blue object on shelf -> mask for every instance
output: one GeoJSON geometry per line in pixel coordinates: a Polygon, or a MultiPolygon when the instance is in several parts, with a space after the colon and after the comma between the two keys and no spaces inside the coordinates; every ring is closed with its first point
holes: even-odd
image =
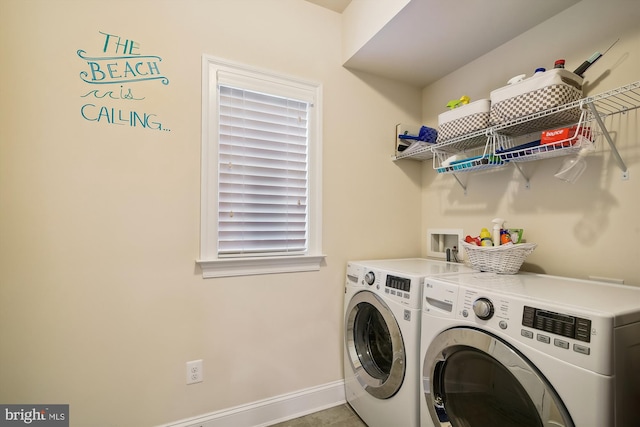
{"type": "Polygon", "coordinates": [[[496,154],[500,156],[503,160],[508,161],[509,159],[513,159],[533,153],[529,150],[520,153],[520,151],[540,146],[540,140],[536,140],[531,142],[523,144],[510,148],[506,149],[502,149],[496,150],[496,154]]]}
{"type": "Polygon", "coordinates": [[[399,138],[404,140],[406,139],[411,140],[422,141],[431,143],[435,143],[437,139],[437,130],[426,126],[422,126],[419,131],[419,133],[416,137],[415,135],[403,134],[398,136],[399,138]]]}
{"type": "Polygon", "coordinates": [[[452,166],[462,163],[469,163],[475,160],[477,160],[483,158],[483,156],[474,156],[476,157],[471,157],[453,161],[452,160],[449,164],[452,166]]]}
{"type": "Polygon", "coordinates": [[[488,167],[489,166],[496,166],[504,164],[503,160],[499,157],[491,154],[483,154],[485,155],[471,157],[459,160],[452,161],[446,166],[440,167],[435,170],[439,173],[467,170],[474,170],[488,167]]]}

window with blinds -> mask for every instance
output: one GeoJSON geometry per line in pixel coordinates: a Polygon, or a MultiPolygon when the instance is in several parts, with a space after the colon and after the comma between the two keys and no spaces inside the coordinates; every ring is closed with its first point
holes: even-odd
{"type": "Polygon", "coordinates": [[[322,93],[320,84],[204,55],[202,75],[203,98],[202,113],[202,176],[200,257],[197,261],[205,278],[319,270],[324,259],[321,242],[322,228],[322,142],[321,128],[322,93]]]}
{"type": "Polygon", "coordinates": [[[303,253],[307,251],[308,149],[308,102],[219,84],[218,203],[218,252],[220,256],[265,255],[303,253]]]}

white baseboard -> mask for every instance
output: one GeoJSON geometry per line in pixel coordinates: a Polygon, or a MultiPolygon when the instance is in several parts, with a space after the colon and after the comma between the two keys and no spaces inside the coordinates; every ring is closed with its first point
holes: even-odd
{"type": "Polygon", "coordinates": [[[157,427],[264,427],[339,405],[344,404],[346,400],[343,379],[334,382],[246,404],[175,422],[157,427]]]}

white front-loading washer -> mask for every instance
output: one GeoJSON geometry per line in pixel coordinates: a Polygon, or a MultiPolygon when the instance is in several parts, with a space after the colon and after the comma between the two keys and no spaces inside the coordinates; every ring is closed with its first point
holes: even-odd
{"type": "Polygon", "coordinates": [[[348,262],[346,276],[344,315],[344,368],[346,401],[369,427],[419,427],[420,372],[420,323],[422,286],[426,278],[472,270],[462,264],[417,258],[407,259],[359,261],[348,262]]]}
{"type": "Polygon", "coordinates": [[[472,273],[428,279],[424,283],[421,337],[421,422],[423,427],[443,426],[466,427],[507,426],[530,427],[631,427],[640,425],[640,288],[537,274],[498,275],[491,273],[472,273]]]}

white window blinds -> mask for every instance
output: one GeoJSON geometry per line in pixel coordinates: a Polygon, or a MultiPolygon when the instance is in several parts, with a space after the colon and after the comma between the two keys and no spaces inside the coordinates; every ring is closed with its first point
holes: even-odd
{"type": "Polygon", "coordinates": [[[302,254],[308,249],[308,117],[310,105],[307,101],[272,95],[220,83],[218,87],[219,105],[218,129],[219,135],[218,158],[218,256],[302,254]]]}

